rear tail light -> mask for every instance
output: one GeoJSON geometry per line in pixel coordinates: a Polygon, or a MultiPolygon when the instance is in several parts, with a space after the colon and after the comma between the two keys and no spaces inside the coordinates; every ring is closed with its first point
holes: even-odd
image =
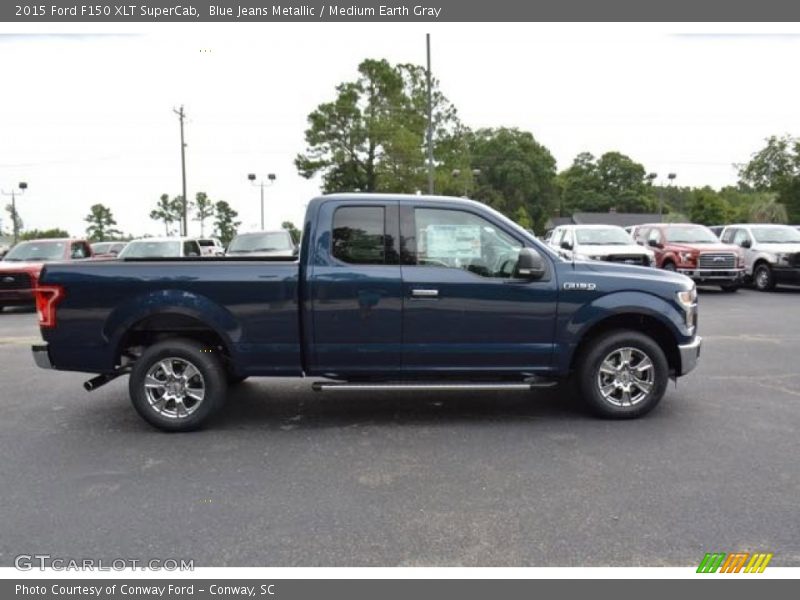
{"type": "Polygon", "coordinates": [[[46,285],[35,288],[34,292],[39,324],[40,328],[52,328],[56,327],[56,310],[57,304],[64,298],[64,289],[60,286],[50,286],[46,285]]]}

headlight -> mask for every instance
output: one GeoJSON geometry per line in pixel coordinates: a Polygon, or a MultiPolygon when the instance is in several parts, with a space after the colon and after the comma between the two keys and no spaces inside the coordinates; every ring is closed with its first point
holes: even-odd
{"type": "Polygon", "coordinates": [[[687,328],[691,331],[696,327],[697,307],[697,293],[696,286],[693,285],[690,289],[677,292],[676,296],[678,302],[684,311],[685,315],[685,321],[687,328]]]}
{"type": "Polygon", "coordinates": [[[593,255],[588,258],[591,258],[593,260],[603,260],[603,257],[598,255],[593,255]]]}
{"type": "Polygon", "coordinates": [[[578,253],[573,253],[573,259],[576,260],[580,260],[587,261],[591,259],[588,255],[586,255],[578,253]]]}
{"type": "Polygon", "coordinates": [[[789,263],[791,254],[789,253],[779,253],[775,255],[776,261],[774,262],[787,264],[789,263]]]}
{"type": "Polygon", "coordinates": [[[693,254],[690,252],[679,252],[679,256],[681,260],[681,262],[686,263],[692,263],[694,260],[693,254]]]}
{"type": "Polygon", "coordinates": [[[677,292],[677,296],[678,302],[684,307],[689,307],[695,304],[697,299],[697,293],[696,286],[693,286],[691,289],[677,292]]]}

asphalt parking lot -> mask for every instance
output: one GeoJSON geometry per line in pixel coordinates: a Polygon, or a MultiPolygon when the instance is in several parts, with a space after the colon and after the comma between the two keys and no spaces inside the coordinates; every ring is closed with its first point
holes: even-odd
{"type": "Polygon", "coordinates": [[[230,395],[225,413],[207,431],[164,435],[138,419],[127,399],[127,379],[120,379],[89,395],[82,390],[83,374],[41,371],[33,365],[28,346],[38,335],[34,313],[19,311],[0,314],[1,453],[0,566],[12,566],[15,555],[43,553],[69,558],[192,558],[198,566],[696,566],[707,551],[773,551],[772,566],[800,566],[800,288],[764,294],[745,289],[734,295],[701,291],[700,333],[705,339],[700,367],[669,390],[664,402],[644,420],[620,422],[595,420],[555,391],[531,393],[361,393],[349,397],[317,395],[303,381],[250,380],[230,395]]]}

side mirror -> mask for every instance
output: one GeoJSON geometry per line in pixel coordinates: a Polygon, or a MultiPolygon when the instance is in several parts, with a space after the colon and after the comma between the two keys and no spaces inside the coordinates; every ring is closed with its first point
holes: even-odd
{"type": "Polygon", "coordinates": [[[745,239],[741,242],[740,246],[747,249],[751,248],[752,244],[751,240],[749,239],[745,239]]]}
{"type": "Polygon", "coordinates": [[[662,246],[657,240],[653,239],[649,239],[648,242],[648,244],[650,247],[661,248],[662,246]]]}
{"type": "Polygon", "coordinates": [[[542,278],[546,272],[544,259],[535,249],[529,248],[522,248],[519,254],[516,272],[516,276],[520,278],[529,279],[533,280],[542,278]]]}
{"type": "Polygon", "coordinates": [[[569,241],[566,240],[561,242],[560,247],[565,250],[572,250],[573,246],[569,241]]]}

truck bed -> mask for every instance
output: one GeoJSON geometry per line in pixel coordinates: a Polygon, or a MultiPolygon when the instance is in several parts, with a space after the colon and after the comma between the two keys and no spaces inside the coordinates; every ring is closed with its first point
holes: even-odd
{"type": "Polygon", "coordinates": [[[211,326],[224,345],[238,374],[296,375],[302,372],[298,301],[299,264],[296,258],[209,257],[172,259],[135,259],[80,263],[59,263],[44,268],[42,284],[63,286],[65,294],[58,306],[59,327],[43,330],[43,336],[52,348],[51,358],[58,369],[104,372],[113,371],[120,358],[119,349],[126,336],[135,335],[137,325],[150,313],[153,306],[169,306],[177,330],[211,326]]]}

